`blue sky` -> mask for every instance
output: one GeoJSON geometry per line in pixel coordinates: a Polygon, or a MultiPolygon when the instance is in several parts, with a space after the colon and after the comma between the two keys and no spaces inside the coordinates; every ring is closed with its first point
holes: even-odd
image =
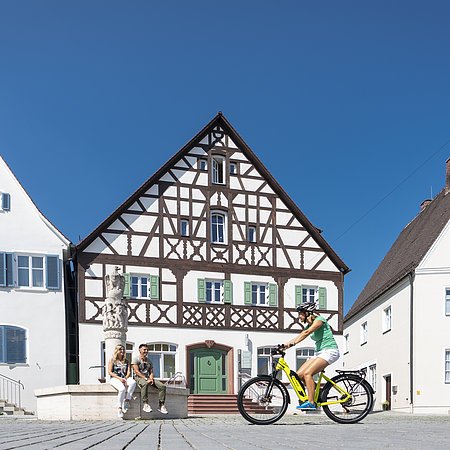
{"type": "Polygon", "coordinates": [[[0,1],[0,152],[43,213],[74,243],[88,234],[221,110],[284,188],[352,270],[345,280],[345,307],[347,311],[403,227],[417,214],[422,200],[438,193],[445,183],[445,161],[450,155],[450,52],[449,1],[233,1],[79,1],[0,1]]]}

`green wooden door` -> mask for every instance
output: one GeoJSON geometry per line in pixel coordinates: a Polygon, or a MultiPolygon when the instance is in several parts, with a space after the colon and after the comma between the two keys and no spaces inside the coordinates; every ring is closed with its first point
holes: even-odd
{"type": "Polygon", "coordinates": [[[209,349],[200,349],[198,350],[192,350],[193,358],[190,360],[193,361],[193,393],[198,394],[227,394],[226,354],[224,351],[209,349]]]}

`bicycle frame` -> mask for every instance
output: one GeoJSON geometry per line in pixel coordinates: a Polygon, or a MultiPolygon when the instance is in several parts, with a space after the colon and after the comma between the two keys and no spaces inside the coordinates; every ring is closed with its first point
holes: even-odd
{"type": "MultiPolygon", "coordinates": [[[[316,384],[314,396],[314,402],[319,406],[335,404],[341,404],[347,402],[352,396],[338,385],[331,379],[325,375],[324,371],[322,371],[316,384]],[[335,401],[321,402],[319,400],[322,380],[331,383],[334,387],[342,396],[341,398],[335,401]]],[[[274,369],[272,376],[275,379],[278,373],[281,369],[286,375],[298,398],[302,402],[308,400],[308,397],[304,387],[298,379],[296,372],[292,371],[282,356],[281,356],[276,363],[273,363],[274,369]]]]}

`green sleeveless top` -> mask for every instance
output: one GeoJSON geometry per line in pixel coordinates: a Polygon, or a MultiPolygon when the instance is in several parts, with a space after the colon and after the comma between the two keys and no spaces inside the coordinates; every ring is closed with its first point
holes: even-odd
{"type": "MultiPolygon", "coordinates": [[[[338,347],[333,335],[332,331],[326,319],[321,316],[317,316],[313,323],[318,320],[324,323],[320,328],[314,331],[310,336],[315,341],[316,347],[317,352],[327,349],[337,349],[338,347]]],[[[309,324],[306,329],[311,328],[309,324]]]]}

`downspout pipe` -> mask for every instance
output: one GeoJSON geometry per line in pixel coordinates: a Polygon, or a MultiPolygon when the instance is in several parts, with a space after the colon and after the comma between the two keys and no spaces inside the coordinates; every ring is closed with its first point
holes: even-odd
{"type": "Polygon", "coordinates": [[[413,386],[414,376],[414,349],[413,345],[414,343],[413,339],[414,335],[414,308],[413,310],[414,302],[414,289],[413,285],[414,281],[414,272],[412,271],[408,273],[410,285],[410,340],[409,344],[410,350],[409,364],[410,378],[410,405],[411,413],[415,412],[414,411],[414,384],[413,386]]]}

